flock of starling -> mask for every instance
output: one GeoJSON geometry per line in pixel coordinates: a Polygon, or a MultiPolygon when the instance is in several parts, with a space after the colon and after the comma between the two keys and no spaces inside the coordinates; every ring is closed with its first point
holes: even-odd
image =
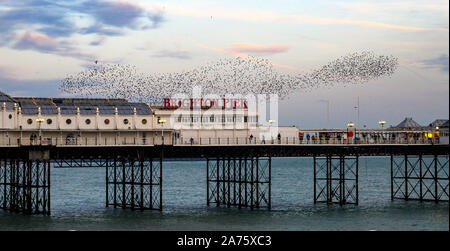
{"type": "Polygon", "coordinates": [[[74,75],[70,75],[62,80],[60,87],[61,91],[75,95],[85,97],[124,98],[130,100],[144,102],[157,102],[166,97],[172,97],[176,94],[191,95],[194,86],[200,86],[203,95],[212,94],[223,96],[229,94],[278,94],[280,99],[286,98],[290,94],[297,91],[307,91],[317,88],[324,88],[331,87],[341,84],[360,84],[384,76],[389,76],[393,74],[398,64],[397,58],[390,56],[378,56],[371,52],[360,52],[350,54],[337,59],[318,69],[307,72],[295,72],[283,73],[268,60],[254,57],[223,59],[186,71],[174,73],[166,73],[144,74],[139,72],[135,66],[124,64],[100,64],[96,61],[94,65],[74,75]]]}

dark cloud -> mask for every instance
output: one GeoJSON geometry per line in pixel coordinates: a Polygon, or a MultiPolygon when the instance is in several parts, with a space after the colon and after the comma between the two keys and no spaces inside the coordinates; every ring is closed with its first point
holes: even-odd
{"type": "Polygon", "coordinates": [[[50,1],[42,0],[23,0],[19,1],[4,1],[0,2],[0,46],[12,45],[17,49],[32,49],[51,53],[54,50],[47,44],[37,44],[25,37],[18,37],[17,30],[25,30],[31,32],[30,34],[42,34],[52,38],[62,38],[71,36],[73,34],[95,34],[107,36],[119,36],[124,34],[124,28],[136,30],[142,30],[156,28],[164,21],[163,13],[157,10],[153,11],[144,8],[136,4],[125,2],[115,2],[104,0],[78,0],[80,1],[68,0],[50,1]],[[88,27],[78,27],[74,19],[78,13],[78,18],[84,18],[89,17],[94,20],[94,24],[88,27]]]}
{"type": "Polygon", "coordinates": [[[38,26],[37,31],[50,35],[59,36],[68,36],[75,32],[76,32],[76,27],[71,21],[66,18],[66,14],[69,10],[67,7],[56,4],[52,4],[45,1],[23,1],[25,2],[17,1],[12,1],[5,4],[0,4],[0,6],[11,8],[0,12],[0,22],[2,26],[0,33],[8,33],[13,32],[18,29],[29,28],[32,26],[38,26]]]}
{"type": "Polygon", "coordinates": [[[422,61],[425,65],[427,67],[434,68],[438,68],[443,71],[445,72],[449,72],[449,56],[445,54],[443,54],[438,57],[422,61]]]}
{"type": "Polygon", "coordinates": [[[10,32],[31,25],[41,26],[36,31],[53,36],[68,36],[74,33],[94,33],[97,31],[102,34],[109,35],[109,34],[116,35],[119,33],[111,33],[105,32],[105,26],[109,26],[119,28],[142,29],[146,29],[158,27],[160,23],[164,21],[163,13],[159,11],[150,11],[145,9],[138,5],[125,2],[115,2],[103,0],[75,1],[50,1],[38,0],[28,1],[8,1],[4,3],[0,3],[0,7],[6,7],[5,10],[0,11],[0,17],[1,33],[10,32]],[[96,25],[92,26],[88,31],[77,28],[73,20],[70,19],[70,14],[77,13],[90,16],[96,21],[96,25]]]}
{"type": "Polygon", "coordinates": [[[98,46],[102,44],[104,43],[102,42],[104,42],[106,38],[103,36],[98,37],[96,40],[90,42],[89,45],[94,46],[98,46]]]}
{"type": "Polygon", "coordinates": [[[94,1],[84,2],[82,9],[86,9],[86,13],[92,14],[98,21],[108,25],[119,27],[128,27],[132,26],[137,19],[143,15],[144,10],[136,5],[130,3],[120,2],[94,1]]]}
{"type": "Polygon", "coordinates": [[[176,51],[162,50],[152,55],[152,57],[167,58],[188,59],[192,58],[191,57],[190,53],[186,51],[176,51]]]}
{"type": "Polygon", "coordinates": [[[57,41],[48,36],[44,34],[28,32],[26,32],[19,36],[18,40],[11,47],[18,50],[33,50],[38,51],[44,53],[56,54],[56,55],[72,57],[84,60],[92,60],[95,56],[79,52],[77,49],[72,46],[70,42],[64,41],[57,41]]]}
{"type": "Polygon", "coordinates": [[[107,27],[100,23],[97,23],[95,24],[85,28],[80,29],[79,33],[84,34],[96,34],[108,36],[119,36],[123,34],[124,33],[120,30],[116,28],[112,27],[107,27]]]}

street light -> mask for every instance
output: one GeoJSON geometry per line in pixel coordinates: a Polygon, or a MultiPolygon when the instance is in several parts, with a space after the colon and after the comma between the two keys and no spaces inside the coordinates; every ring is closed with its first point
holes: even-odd
{"type": "Polygon", "coordinates": [[[44,120],[43,118],[37,118],[36,121],[39,125],[39,140],[41,144],[42,142],[42,136],[41,127],[41,123],[45,121],[44,120]]]}
{"type": "Polygon", "coordinates": [[[164,137],[163,133],[164,127],[164,123],[167,121],[163,119],[159,119],[158,122],[158,123],[162,124],[162,144],[164,144],[164,137]]]}
{"type": "Polygon", "coordinates": [[[273,141],[273,136],[271,130],[272,123],[275,123],[277,121],[275,120],[269,120],[268,122],[270,123],[269,132],[271,136],[271,140],[273,141]]]}
{"type": "Polygon", "coordinates": [[[382,120],[383,121],[379,121],[378,124],[380,124],[383,130],[385,123],[386,125],[386,121],[382,120]]]}

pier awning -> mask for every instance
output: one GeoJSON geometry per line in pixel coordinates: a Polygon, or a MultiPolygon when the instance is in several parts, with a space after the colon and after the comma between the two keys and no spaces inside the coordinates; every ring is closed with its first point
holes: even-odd
{"type": "Polygon", "coordinates": [[[412,118],[408,117],[407,117],[400,123],[396,126],[393,128],[421,128],[424,126],[422,126],[413,120],[412,118]]]}

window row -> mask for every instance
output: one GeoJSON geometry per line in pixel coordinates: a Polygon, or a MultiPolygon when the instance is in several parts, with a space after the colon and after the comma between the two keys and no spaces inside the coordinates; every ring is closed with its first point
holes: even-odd
{"type": "Polygon", "coordinates": [[[214,122],[221,123],[235,123],[233,122],[239,123],[258,122],[258,117],[256,116],[179,116],[177,120],[177,122],[182,123],[216,123],[214,122]]]}
{"type": "MultiPolygon", "coordinates": [[[[29,118],[28,120],[27,118],[27,124],[31,125],[32,123],[33,125],[33,119],[29,118]]],[[[124,119],[123,122],[123,124],[127,125],[130,123],[129,119],[124,119]]],[[[72,120],[70,119],[66,119],[66,124],[68,125],[72,124],[72,120]]],[[[91,120],[90,119],[86,119],[85,122],[86,125],[90,125],[91,124],[91,120]]],[[[145,125],[148,123],[147,119],[142,119],[141,123],[144,125],[145,125]]],[[[109,119],[105,119],[104,122],[104,124],[108,125],[110,124],[110,120],[109,119]]],[[[53,123],[52,119],[47,119],[46,122],[49,125],[53,123]]],[[[42,119],[37,119],[36,121],[37,123],[41,123],[45,121],[42,119]]]]}

